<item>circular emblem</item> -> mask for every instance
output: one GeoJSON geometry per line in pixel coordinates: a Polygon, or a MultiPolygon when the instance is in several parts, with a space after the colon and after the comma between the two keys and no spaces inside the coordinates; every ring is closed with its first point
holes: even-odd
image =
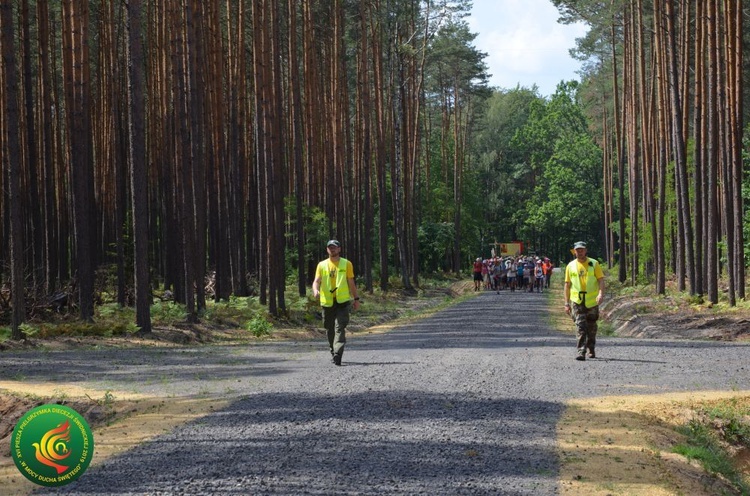
{"type": "Polygon", "coordinates": [[[94,442],[92,433],[85,419],[76,411],[66,406],[54,404],[45,404],[31,410],[21,417],[16,425],[11,438],[11,453],[18,470],[29,480],[40,485],[54,487],[65,485],[77,479],[87,469],[93,456],[94,442]]]}

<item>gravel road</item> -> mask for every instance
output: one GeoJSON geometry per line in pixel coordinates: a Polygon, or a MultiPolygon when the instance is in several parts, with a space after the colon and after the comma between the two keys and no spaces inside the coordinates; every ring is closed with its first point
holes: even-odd
{"type": "Polygon", "coordinates": [[[550,495],[558,493],[555,431],[566,400],[590,396],[747,388],[750,383],[749,345],[696,341],[599,338],[596,360],[575,361],[574,337],[549,331],[544,316],[545,296],[537,294],[487,292],[426,319],[396,328],[387,334],[350,337],[342,367],[333,366],[324,341],[236,347],[206,347],[171,350],[103,350],[1,354],[0,377],[39,381],[68,381],[75,376],[84,386],[173,396],[212,395],[237,399],[228,407],[91,468],[76,483],[51,491],[40,487],[39,494],[204,494],[365,495],[371,494],[478,495],[550,495]]]}

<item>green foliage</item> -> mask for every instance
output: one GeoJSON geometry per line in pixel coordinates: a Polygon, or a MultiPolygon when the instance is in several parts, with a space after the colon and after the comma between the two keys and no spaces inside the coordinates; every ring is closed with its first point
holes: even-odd
{"type": "Polygon", "coordinates": [[[524,199],[530,197],[532,186],[527,179],[528,171],[525,147],[515,147],[514,137],[527,123],[533,108],[539,105],[543,101],[536,91],[518,87],[512,90],[496,91],[487,102],[487,109],[484,116],[477,124],[478,129],[473,144],[475,172],[467,182],[467,217],[476,218],[483,229],[480,236],[493,240],[508,241],[517,239],[518,224],[513,215],[523,204],[524,199]]]}
{"type": "Polygon", "coordinates": [[[449,270],[450,264],[448,259],[453,249],[453,245],[455,237],[455,227],[453,223],[445,222],[440,223],[426,222],[421,224],[418,229],[419,250],[419,257],[422,271],[427,273],[436,272],[443,270],[449,270]]]}
{"type": "Polygon", "coordinates": [[[750,486],[743,476],[742,472],[734,467],[727,445],[746,449],[750,448],[750,410],[747,402],[742,398],[736,397],[697,407],[695,412],[696,416],[685,425],[678,428],[679,432],[686,436],[685,442],[674,446],[673,451],[691,459],[699,461],[706,470],[713,474],[719,474],[728,480],[743,494],[750,494],[750,486]]]}
{"type": "Polygon", "coordinates": [[[252,320],[248,321],[245,325],[245,329],[253,334],[256,338],[266,337],[270,335],[273,328],[273,324],[260,315],[256,315],[252,320]]]}
{"type": "Polygon", "coordinates": [[[738,402],[737,398],[730,399],[711,406],[705,407],[702,411],[707,417],[711,425],[720,426],[719,431],[724,441],[734,445],[741,445],[750,449],[750,409],[738,402]]]}
{"type": "Polygon", "coordinates": [[[569,232],[587,231],[591,234],[597,232],[589,230],[597,227],[602,207],[598,167],[600,163],[600,151],[587,135],[579,135],[572,141],[559,140],[557,144],[553,156],[546,162],[540,183],[537,187],[523,214],[526,218],[526,224],[546,232],[561,230],[569,232]]]}
{"type": "Polygon", "coordinates": [[[102,321],[88,322],[74,321],[58,323],[47,322],[35,324],[22,324],[22,331],[29,337],[36,337],[40,339],[58,337],[83,337],[87,336],[104,337],[120,336],[130,334],[135,332],[139,329],[133,321],[126,321],[119,318],[102,321]]]}
{"type": "Polygon", "coordinates": [[[114,404],[116,399],[114,395],[111,390],[106,390],[102,398],[96,402],[101,406],[103,406],[110,409],[114,407],[114,404]]]}
{"type": "Polygon", "coordinates": [[[677,430],[688,438],[686,442],[673,447],[673,452],[680,454],[689,459],[698,461],[706,471],[712,474],[719,474],[731,482],[743,494],[750,492],[750,486],[744,480],[741,472],[734,468],[730,457],[720,444],[714,431],[705,424],[697,420],[692,420],[686,425],[677,430]]]}
{"type": "Polygon", "coordinates": [[[614,336],[616,332],[614,325],[608,321],[600,320],[598,323],[598,336],[614,336]]]}
{"type": "Polygon", "coordinates": [[[638,257],[641,266],[639,270],[639,274],[645,273],[646,269],[645,265],[648,263],[655,264],[654,257],[654,241],[650,222],[640,222],[640,231],[638,241],[638,248],[639,252],[638,257]]]}
{"type": "Polygon", "coordinates": [[[700,461],[706,470],[717,474],[723,468],[727,466],[725,461],[717,458],[715,451],[710,446],[686,444],[681,444],[674,447],[673,452],[681,455],[691,460],[696,460],[700,461]]]}
{"type": "Polygon", "coordinates": [[[576,82],[560,83],[555,94],[548,100],[538,97],[536,90],[520,89],[496,94],[489,100],[485,117],[475,140],[477,179],[475,185],[480,201],[478,216],[490,230],[482,233],[482,237],[504,241],[523,239],[531,249],[540,249],[536,242],[544,236],[546,254],[557,260],[569,259],[566,249],[574,238],[589,241],[591,253],[604,253],[598,246],[603,220],[601,150],[591,137],[587,119],[578,100],[578,86],[576,82]],[[548,246],[558,247],[554,254],[548,246]]]}
{"type": "Polygon", "coordinates": [[[135,320],[135,312],[133,308],[120,306],[116,303],[105,303],[96,307],[95,312],[95,320],[107,320],[111,319],[130,320],[135,320]]]}
{"type": "MultiPolygon", "coordinates": [[[[433,131],[426,136],[426,153],[429,157],[430,168],[424,170],[424,177],[420,182],[428,188],[418,201],[420,211],[420,222],[424,227],[426,222],[433,224],[452,223],[457,236],[461,241],[462,256],[479,249],[480,235],[474,223],[481,220],[482,204],[477,195],[477,177],[468,157],[467,146],[463,141],[464,137],[473,136],[478,114],[489,94],[487,87],[487,68],[484,62],[485,54],[477,50],[473,44],[476,34],[470,32],[468,25],[460,19],[460,15],[453,15],[437,24],[440,28],[430,39],[427,54],[424,85],[426,98],[425,113],[426,119],[433,123],[433,131]],[[456,190],[454,182],[460,176],[462,183],[461,191],[456,190]],[[455,172],[456,165],[462,169],[460,175],[455,172]],[[458,208],[462,212],[459,220],[456,216],[458,208]],[[455,119],[461,119],[457,126],[455,119]]],[[[434,258],[426,265],[435,267],[438,263],[434,258]]],[[[420,253],[434,249],[420,247],[420,253]]],[[[441,7],[433,12],[441,12],[446,10],[441,7]]],[[[450,9],[454,9],[446,1],[445,6],[450,9]]]]}
{"type": "Polygon", "coordinates": [[[257,297],[239,297],[235,295],[231,295],[228,301],[208,302],[203,318],[208,321],[221,325],[227,325],[237,327],[242,327],[244,322],[256,315],[256,314],[265,310],[265,306],[261,305],[257,297]]]}
{"type": "Polygon", "coordinates": [[[433,170],[432,174],[431,187],[428,198],[425,198],[426,203],[423,207],[423,216],[429,222],[453,222],[455,209],[456,206],[453,200],[453,192],[441,179],[437,173],[433,170]]]}
{"type": "Polygon", "coordinates": [[[453,90],[463,93],[474,93],[486,87],[487,76],[487,67],[483,59],[487,55],[476,49],[473,43],[477,35],[471,32],[466,22],[458,20],[452,20],[442,26],[430,44],[427,56],[427,75],[426,82],[429,89],[438,93],[449,93],[453,90]]]}
{"type": "Polygon", "coordinates": [[[750,260],[750,215],[747,214],[750,210],[750,123],[745,128],[743,136],[743,146],[742,150],[743,170],[744,170],[742,188],[742,196],[744,208],[743,226],[745,261],[750,260]]]}
{"type": "Polygon", "coordinates": [[[174,302],[156,302],[151,307],[151,315],[153,325],[170,325],[176,322],[185,320],[187,313],[185,306],[174,302]]]}
{"type": "MultiPolygon", "coordinates": [[[[257,338],[266,338],[278,329],[284,332],[308,332],[312,329],[320,328],[320,303],[308,296],[298,296],[295,288],[289,287],[286,293],[287,313],[285,318],[272,318],[256,297],[232,297],[227,301],[215,302],[209,301],[201,319],[204,324],[216,329],[244,329],[249,333],[240,339],[248,339],[251,335],[257,338]]],[[[76,337],[93,336],[104,337],[123,336],[139,331],[134,322],[135,316],[133,308],[121,308],[115,304],[105,304],[97,307],[95,322],[85,322],[67,317],[62,317],[53,322],[24,323],[23,330],[38,339],[57,337],[76,337]]],[[[375,325],[396,316],[408,315],[415,305],[404,305],[401,279],[394,276],[391,280],[391,292],[383,293],[376,289],[374,293],[364,295],[365,304],[357,313],[358,322],[365,326],[375,325]]],[[[185,323],[186,314],[184,305],[171,302],[158,302],[152,305],[152,321],[155,326],[166,327],[185,323]]],[[[435,278],[428,275],[421,277],[417,300],[431,292],[433,301],[436,289],[442,303],[447,288],[460,279],[451,274],[438,274],[435,278]]],[[[10,339],[10,327],[0,327],[0,340],[10,339]]],[[[456,302],[455,298],[450,298],[450,302],[456,302]]],[[[416,307],[422,308],[418,301],[416,307]]]]}
{"type": "MultiPolygon", "coordinates": [[[[325,243],[331,236],[331,229],[336,232],[336,226],[319,207],[303,205],[302,214],[302,220],[305,232],[304,257],[306,262],[317,261],[325,251],[325,243]]],[[[286,197],[285,202],[287,233],[287,244],[285,252],[285,265],[288,276],[292,274],[298,264],[299,255],[296,241],[297,209],[297,202],[300,197],[286,197]]]]}
{"type": "MultiPolygon", "coordinates": [[[[573,238],[589,242],[590,253],[602,253],[598,243],[602,220],[601,165],[601,151],[588,134],[580,134],[568,139],[560,139],[555,143],[554,152],[544,165],[541,177],[530,199],[518,214],[519,223],[525,219],[524,225],[521,231],[527,239],[532,239],[535,232],[541,233],[556,240],[559,246],[569,246],[573,238]]],[[[558,254],[552,254],[556,259],[558,254]]]]}
{"type": "MultiPolygon", "coordinates": [[[[651,223],[645,222],[640,222],[638,226],[638,263],[639,263],[637,279],[638,284],[646,286],[653,281],[653,274],[656,263],[654,257],[654,244],[653,235],[651,229],[651,223]]],[[[630,217],[625,220],[627,239],[631,239],[633,227],[630,217]]],[[[667,251],[671,248],[671,237],[668,237],[665,244],[665,257],[670,257],[671,252],[667,251]]]]}
{"type": "Polygon", "coordinates": [[[317,306],[319,302],[312,298],[311,293],[301,297],[296,291],[292,292],[287,292],[285,298],[287,310],[291,312],[304,312],[308,311],[311,305],[317,306]]]}
{"type": "Polygon", "coordinates": [[[36,326],[26,322],[19,324],[19,328],[26,337],[33,337],[39,333],[39,328],[36,326]]]}

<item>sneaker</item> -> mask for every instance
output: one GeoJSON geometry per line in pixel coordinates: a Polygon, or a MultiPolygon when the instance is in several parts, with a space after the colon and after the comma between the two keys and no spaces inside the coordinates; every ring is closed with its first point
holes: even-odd
{"type": "Polygon", "coordinates": [[[576,360],[581,361],[585,361],[586,358],[584,354],[580,354],[576,356],[576,360]]]}

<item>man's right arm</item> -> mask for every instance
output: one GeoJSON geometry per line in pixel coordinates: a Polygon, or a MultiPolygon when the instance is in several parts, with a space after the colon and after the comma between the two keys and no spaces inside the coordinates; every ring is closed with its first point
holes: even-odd
{"type": "Polygon", "coordinates": [[[312,287],[313,297],[317,299],[319,297],[320,291],[320,287],[322,280],[322,278],[320,270],[320,266],[319,265],[316,269],[316,271],[315,278],[312,284],[312,287]]]}
{"type": "Polygon", "coordinates": [[[322,278],[318,277],[313,281],[312,288],[313,296],[314,298],[318,298],[320,293],[319,291],[320,289],[321,279],[322,278]]]}

